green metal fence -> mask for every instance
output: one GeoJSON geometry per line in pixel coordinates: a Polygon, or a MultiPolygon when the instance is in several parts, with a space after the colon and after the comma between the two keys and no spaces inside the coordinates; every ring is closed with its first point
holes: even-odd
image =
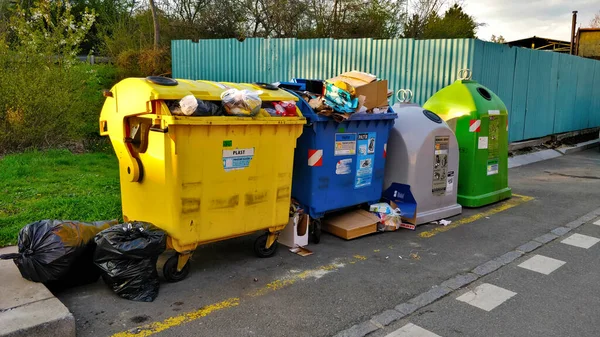
{"type": "Polygon", "coordinates": [[[410,89],[415,93],[415,101],[422,104],[435,92],[455,80],[460,69],[467,68],[472,69],[474,79],[498,94],[508,107],[510,124],[510,141],[529,139],[551,134],[600,126],[600,61],[556,53],[517,48],[470,39],[421,40],[405,39],[375,40],[371,39],[306,39],[247,39],[242,42],[232,39],[194,41],[186,40],[172,40],[172,61],[173,77],[180,78],[241,82],[272,82],[288,80],[294,77],[326,79],[348,70],[358,70],[372,73],[389,80],[389,88],[395,91],[405,88],[410,89]]]}

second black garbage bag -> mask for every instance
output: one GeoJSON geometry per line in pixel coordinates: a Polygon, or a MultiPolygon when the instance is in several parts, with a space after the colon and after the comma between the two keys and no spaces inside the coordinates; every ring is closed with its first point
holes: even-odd
{"type": "Polygon", "coordinates": [[[109,228],[97,234],[95,240],[97,246],[94,256],[94,262],[102,271],[102,276],[104,280],[116,294],[123,298],[136,301],[151,302],[157,297],[159,289],[159,280],[156,265],[158,257],[166,248],[166,233],[149,223],[143,222],[131,222],[109,228]]]}

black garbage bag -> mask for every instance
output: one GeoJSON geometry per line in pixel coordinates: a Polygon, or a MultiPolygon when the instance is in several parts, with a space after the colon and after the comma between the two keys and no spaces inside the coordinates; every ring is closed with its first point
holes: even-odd
{"type": "Polygon", "coordinates": [[[62,284],[71,286],[95,282],[100,277],[100,272],[93,262],[93,252],[95,248],[94,236],[103,230],[117,224],[117,220],[88,223],[75,221],[43,220],[26,225],[20,230],[18,238],[18,253],[0,256],[3,259],[13,259],[23,277],[31,281],[55,285],[62,284]]]}
{"type": "Polygon", "coordinates": [[[109,228],[97,234],[95,240],[97,247],[94,256],[94,262],[102,271],[102,278],[118,296],[131,300],[149,302],[153,301],[159,293],[159,280],[156,265],[158,257],[166,248],[166,233],[149,223],[141,222],[132,222],[109,228]]]}
{"type": "Polygon", "coordinates": [[[194,116],[218,116],[222,115],[222,111],[219,105],[209,101],[205,101],[198,99],[197,100],[198,105],[193,115],[194,116]]]}

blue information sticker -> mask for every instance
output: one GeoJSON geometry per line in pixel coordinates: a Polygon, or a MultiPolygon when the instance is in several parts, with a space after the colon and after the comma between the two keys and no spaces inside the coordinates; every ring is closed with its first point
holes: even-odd
{"type": "Polygon", "coordinates": [[[358,149],[357,158],[357,166],[355,184],[355,188],[370,186],[372,182],[373,171],[375,156],[375,152],[376,132],[371,133],[359,133],[357,145],[358,149]]]}

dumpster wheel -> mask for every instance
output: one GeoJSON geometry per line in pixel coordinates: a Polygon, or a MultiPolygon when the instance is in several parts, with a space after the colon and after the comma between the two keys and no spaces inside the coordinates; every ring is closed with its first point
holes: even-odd
{"type": "Polygon", "coordinates": [[[163,274],[166,280],[170,282],[178,282],[186,278],[189,273],[190,269],[189,256],[185,263],[181,271],[177,271],[178,266],[178,262],[181,254],[175,254],[168,259],[165,263],[163,267],[163,274]]]}
{"type": "Polygon", "coordinates": [[[260,236],[255,240],[254,245],[254,251],[257,256],[261,258],[265,258],[273,256],[276,252],[278,247],[278,242],[274,241],[272,245],[268,248],[266,248],[269,235],[269,233],[267,233],[260,236]]]}
{"type": "Polygon", "coordinates": [[[321,237],[322,227],[321,220],[319,219],[312,219],[311,224],[309,231],[309,239],[312,243],[317,244],[320,242],[321,237]]]}

